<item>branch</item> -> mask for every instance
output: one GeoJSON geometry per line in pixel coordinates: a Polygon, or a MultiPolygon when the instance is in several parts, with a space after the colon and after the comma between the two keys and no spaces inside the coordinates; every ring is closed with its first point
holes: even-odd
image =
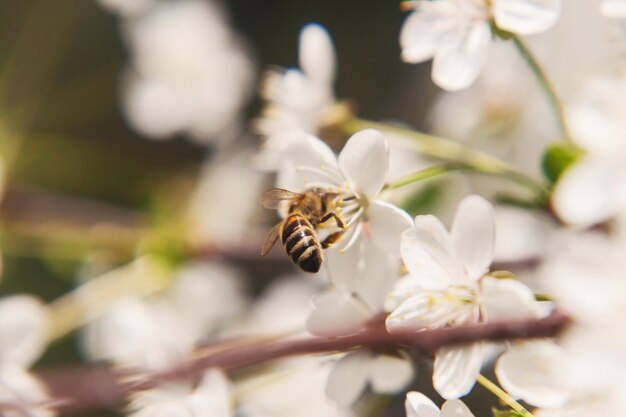
{"type": "Polygon", "coordinates": [[[380,326],[366,329],[360,332],[344,336],[328,337],[313,337],[284,341],[255,342],[251,344],[228,343],[209,347],[199,351],[192,359],[169,370],[150,374],[141,373],[141,378],[128,378],[129,374],[101,368],[79,368],[50,370],[41,374],[54,396],[69,400],[61,409],[79,411],[95,407],[102,408],[120,406],[129,392],[154,387],[160,382],[194,377],[213,367],[231,370],[285,357],[305,354],[342,352],[359,348],[383,349],[402,348],[412,349],[426,355],[431,355],[441,347],[481,341],[497,341],[551,337],[557,336],[571,321],[566,315],[556,311],[549,316],[541,319],[530,319],[492,322],[414,332],[388,333],[380,326]]]}

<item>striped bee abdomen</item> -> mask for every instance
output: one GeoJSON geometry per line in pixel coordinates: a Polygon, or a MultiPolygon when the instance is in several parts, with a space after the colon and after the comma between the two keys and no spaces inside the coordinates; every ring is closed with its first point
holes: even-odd
{"type": "Polygon", "coordinates": [[[282,229],[281,238],[287,253],[294,263],[302,269],[307,272],[315,273],[319,271],[323,258],[320,244],[311,223],[301,214],[296,213],[290,215],[285,221],[282,229]]]}

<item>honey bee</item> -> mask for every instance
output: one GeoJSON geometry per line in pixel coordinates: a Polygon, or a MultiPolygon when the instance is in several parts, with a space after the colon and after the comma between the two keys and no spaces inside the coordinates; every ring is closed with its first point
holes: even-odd
{"type": "Polygon", "coordinates": [[[322,250],[336,242],[342,235],[346,226],[342,220],[335,212],[335,201],[338,195],[320,188],[312,188],[300,194],[283,189],[274,188],[264,192],[261,197],[261,203],[267,208],[277,209],[282,201],[288,201],[287,216],[270,230],[261,252],[262,256],[268,253],[275,243],[279,235],[288,255],[294,263],[304,271],[314,273],[318,272],[323,261],[322,250]],[[317,229],[320,225],[327,222],[333,219],[341,230],[330,234],[322,242],[318,241],[317,229]]]}

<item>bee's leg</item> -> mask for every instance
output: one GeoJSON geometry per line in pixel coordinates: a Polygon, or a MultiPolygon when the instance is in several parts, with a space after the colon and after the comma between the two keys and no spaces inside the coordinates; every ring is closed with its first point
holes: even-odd
{"type": "Polygon", "coordinates": [[[322,248],[325,249],[331,246],[337,242],[345,232],[344,230],[332,233],[325,238],[321,243],[322,248]]]}
{"type": "Polygon", "coordinates": [[[334,212],[330,212],[325,215],[321,219],[320,223],[324,223],[331,219],[332,218],[334,218],[337,225],[339,227],[343,229],[346,227],[345,224],[341,218],[334,212]]]}

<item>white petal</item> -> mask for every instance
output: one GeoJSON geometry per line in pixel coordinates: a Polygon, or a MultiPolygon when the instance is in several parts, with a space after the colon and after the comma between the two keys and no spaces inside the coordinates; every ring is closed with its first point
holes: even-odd
{"type": "Polygon", "coordinates": [[[341,171],[357,192],[362,193],[368,196],[375,196],[382,188],[386,177],[388,166],[388,146],[386,141],[382,134],[376,130],[370,129],[364,129],[354,134],[347,142],[341,152],[338,159],[341,171]]]}
{"type": "Polygon", "coordinates": [[[485,63],[488,53],[488,47],[491,40],[491,29],[486,21],[464,27],[462,27],[449,34],[443,39],[434,59],[432,71],[433,81],[440,87],[449,91],[457,91],[469,87],[477,78],[485,63]]]}
{"type": "Polygon", "coordinates": [[[372,354],[364,350],[359,350],[347,354],[335,364],[328,377],[328,381],[326,387],[326,393],[328,397],[341,407],[349,407],[356,401],[365,389],[367,381],[369,364],[372,358],[372,354]]]}
{"type": "Polygon", "coordinates": [[[27,368],[35,362],[43,352],[45,346],[47,323],[46,309],[41,302],[33,297],[20,295],[7,297],[0,301],[0,365],[12,365],[27,368]]]}
{"type": "Polygon", "coordinates": [[[337,160],[332,150],[321,140],[313,136],[300,132],[294,131],[287,134],[289,137],[285,139],[286,144],[281,156],[282,163],[290,169],[290,175],[294,176],[289,180],[300,185],[298,189],[292,191],[298,191],[307,188],[307,183],[330,183],[336,185],[340,185],[341,178],[338,174],[337,160]],[[327,176],[320,172],[312,172],[311,169],[316,170],[322,170],[328,174],[327,176]],[[334,172],[334,178],[329,179],[328,175],[333,175],[334,172]]]}
{"type": "Polygon", "coordinates": [[[425,61],[433,57],[440,43],[442,36],[454,27],[457,23],[453,16],[442,13],[442,5],[433,4],[428,7],[410,14],[405,21],[402,27],[400,35],[400,45],[402,49],[402,57],[403,61],[411,63],[417,63],[425,61]]]}
{"type": "Polygon", "coordinates": [[[601,5],[601,13],[608,17],[613,18],[626,18],[626,0],[604,0],[601,5]]]}
{"type": "Polygon", "coordinates": [[[405,407],[407,417],[440,417],[440,411],[433,401],[420,392],[413,391],[406,394],[405,407]]]}
{"type": "Polygon", "coordinates": [[[451,236],[455,252],[462,261],[470,278],[478,279],[487,271],[493,259],[495,240],[495,219],[492,205],[481,197],[473,195],[467,197],[459,204],[451,231],[451,236]]]}
{"type": "Polygon", "coordinates": [[[317,335],[341,335],[359,330],[363,325],[365,321],[369,318],[369,314],[365,307],[361,304],[353,297],[348,294],[341,293],[336,291],[333,291],[322,294],[313,300],[315,309],[309,317],[307,321],[307,327],[310,332],[317,335]]]}
{"type": "Polygon", "coordinates": [[[401,391],[410,384],[413,379],[414,373],[412,364],[407,358],[384,355],[378,355],[368,364],[369,376],[373,391],[380,394],[395,394],[401,391]]]}
{"type": "Polygon", "coordinates": [[[233,415],[232,409],[231,388],[230,384],[223,371],[216,369],[211,369],[205,373],[200,384],[192,396],[188,399],[189,407],[196,411],[193,415],[209,415],[219,417],[228,417],[233,415]]]}
{"type": "Polygon", "coordinates": [[[468,346],[460,347],[443,348],[436,352],[433,373],[433,386],[442,397],[446,399],[455,399],[465,395],[471,390],[475,383],[482,364],[482,343],[474,343],[468,346]]]}
{"type": "Polygon", "coordinates": [[[445,288],[457,276],[463,274],[462,265],[455,259],[450,236],[441,222],[435,216],[428,215],[415,217],[414,228],[406,230],[403,234],[401,240],[401,257],[411,275],[421,280],[425,288],[445,288]]]}
{"type": "MultiPolygon", "coordinates": [[[[357,242],[345,251],[338,250],[334,247],[324,252],[325,261],[322,267],[328,274],[329,281],[336,289],[347,293],[355,291],[357,277],[359,269],[359,265],[362,256],[360,243],[357,242]]],[[[348,236],[343,235],[342,241],[348,236]]]]}
{"type": "Polygon", "coordinates": [[[530,289],[520,282],[512,279],[498,279],[490,277],[485,277],[482,281],[481,303],[484,309],[486,320],[500,320],[522,318],[540,317],[542,311],[540,305],[536,300],[533,293],[530,289]]]}
{"type": "Polygon", "coordinates": [[[460,400],[448,400],[442,405],[441,412],[441,417],[474,417],[474,415],[464,403],[460,400]]]}
{"type": "Polygon", "coordinates": [[[619,188],[620,184],[616,184],[626,174],[623,166],[615,161],[605,158],[597,158],[589,156],[584,158],[566,171],[557,183],[553,196],[552,204],[557,213],[565,222],[583,227],[589,226],[607,219],[619,210],[620,196],[615,187],[619,188]]]}
{"type": "Polygon", "coordinates": [[[565,361],[566,355],[564,350],[554,343],[546,340],[521,343],[511,346],[508,351],[501,356],[497,362],[495,372],[502,387],[514,397],[519,398],[537,407],[548,408],[560,407],[566,402],[569,396],[565,387],[558,384],[555,375],[562,372],[569,366],[565,361]]]}
{"type": "Polygon", "coordinates": [[[377,200],[371,201],[367,211],[373,241],[382,249],[387,252],[400,257],[400,246],[402,234],[412,226],[412,219],[406,212],[390,203],[377,200]]]}
{"type": "Polygon", "coordinates": [[[561,0],[494,0],[493,7],[494,16],[497,26],[502,29],[522,35],[528,35],[538,33],[546,30],[553,26],[559,18],[561,6],[561,0]]]}
{"type": "Polygon", "coordinates": [[[355,289],[359,296],[368,306],[371,312],[376,313],[382,312],[387,294],[392,290],[393,286],[399,275],[400,267],[400,261],[398,257],[391,255],[380,250],[371,239],[361,239],[361,258],[359,274],[356,278],[356,285],[355,289]]]}
{"type": "Polygon", "coordinates": [[[317,82],[325,84],[332,82],[335,70],[335,56],[333,44],[328,31],[322,26],[318,24],[308,24],[302,30],[300,34],[299,60],[300,66],[304,73],[309,77],[317,82]]]}

